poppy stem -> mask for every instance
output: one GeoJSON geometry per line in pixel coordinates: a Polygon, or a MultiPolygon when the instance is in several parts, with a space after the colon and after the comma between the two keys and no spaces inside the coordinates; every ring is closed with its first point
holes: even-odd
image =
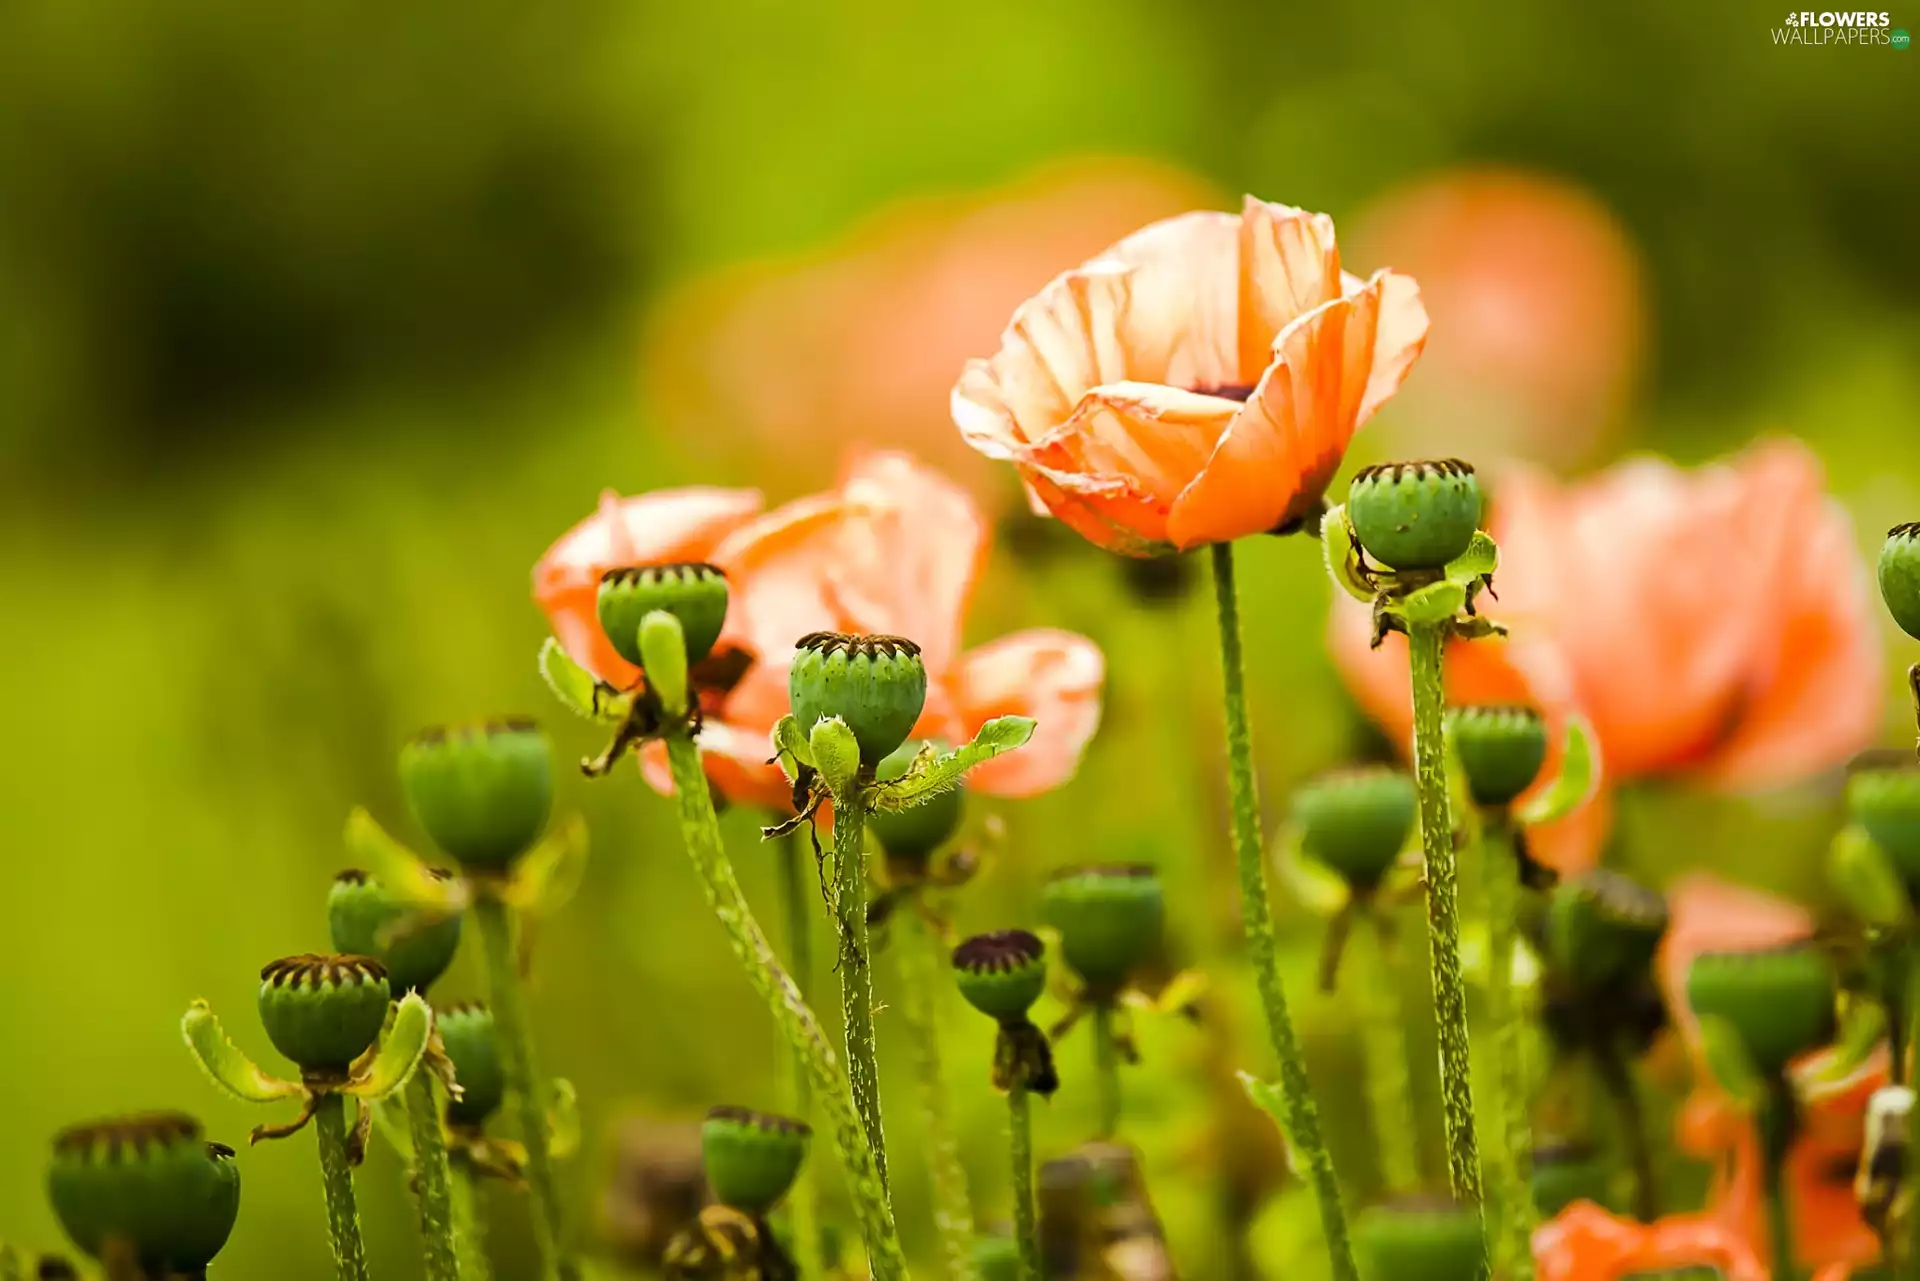
{"type": "Polygon", "coordinates": [[[1629,1063],[1616,1045],[1609,1045],[1597,1052],[1596,1059],[1598,1075],[1616,1110],[1634,1181],[1633,1214],[1642,1222],[1651,1223],[1658,1217],[1659,1205],[1657,1175],[1644,1112],[1629,1063]]]}
{"type": "Polygon", "coordinates": [[[834,797],[835,880],[833,898],[840,943],[838,964],[846,1053],[854,1100],[866,1130],[883,1194],[891,1195],[880,1100],[873,1012],[874,1003],[865,870],[865,807],[857,783],[847,796],[834,797]]]}
{"type": "Polygon", "coordinates": [[[414,1157],[413,1166],[427,1281],[462,1281],[455,1245],[448,1153],[443,1132],[433,1073],[422,1066],[414,1071],[405,1088],[404,1100],[414,1157]]]}
{"type": "MultiPolygon", "coordinates": [[[[802,1002],[812,1003],[812,951],[811,928],[813,888],[799,834],[795,831],[780,840],[778,851],[781,895],[785,918],[789,974],[802,1002]]],[[[815,1168],[805,1168],[787,1197],[797,1262],[802,1276],[825,1276],[826,1268],[819,1213],[819,1190],[815,1168]]],[[[791,1115],[811,1123],[813,1112],[812,1088],[804,1053],[796,1049],[790,1061],[791,1115]]]]}
{"type": "Polygon", "coordinates": [[[336,1264],[338,1281],[368,1281],[368,1271],[361,1234],[348,1150],[347,1097],[338,1093],[327,1093],[316,1099],[314,1113],[328,1219],[328,1233],[336,1264]]]}
{"type": "Polygon", "coordinates": [[[952,980],[935,929],[915,904],[894,916],[901,926],[895,946],[900,974],[902,1019],[912,1051],[923,1114],[924,1138],[932,1195],[936,1233],[948,1281],[976,1281],[978,1273],[973,1260],[974,1226],[965,1171],[960,1161],[941,1060],[937,998],[952,980]]]}
{"type": "Polygon", "coordinates": [[[1233,814],[1232,834],[1239,876],[1243,925],[1273,1047],[1280,1064],[1279,1086],[1286,1115],[1284,1129],[1314,1192],[1335,1281],[1358,1281],[1345,1209],[1332,1159],[1323,1138],[1300,1039],[1292,1020],[1279,969],[1265,864],[1265,855],[1255,781],[1232,543],[1222,542],[1210,547],[1221,650],[1230,788],[1233,814]]]}
{"type": "Polygon", "coordinates": [[[484,1223],[479,1211],[479,1193],[474,1169],[465,1159],[454,1161],[451,1170],[451,1201],[455,1243],[461,1281],[491,1281],[491,1268],[486,1252],[484,1223]]]}
{"type": "MultiPolygon", "coordinates": [[[[1895,1059],[1891,1066],[1892,1079],[1905,1081],[1909,1088],[1920,1090],[1920,944],[1909,943],[1905,986],[1906,1060],[1895,1059]]],[[[1907,1251],[1903,1270],[1895,1275],[1920,1278],[1920,1164],[1912,1155],[1920,1152],[1920,1105],[1910,1109],[1908,1121],[1907,1195],[1909,1200],[1907,1215],[1907,1251]]],[[[1920,686],[1920,664],[1914,668],[1916,684],[1920,686]]],[[[1916,689],[1916,697],[1920,700],[1920,688],[1916,689]]]]}
{"type": "Polygon", "coordinates": [[[1019,1281],[1038,1281],[1042,1279],[1035,1204],[1030,1095],[1023,1079],[1016,1079],[1008,1091],[1010,1150],[1016,1240],[1020,1263],[1019,1281]]]}
{"type": "Polygon", "coordinates": [[[1496,1103],[1501,1124],[1494,1129],[1494,1165],[1499,1192],[1495,1202],[1506,1265],[1503,1275],[1514,1281],[1531,1281],[1534,1271],[1530,1240],[1539,1220],[1531,1191],[1531,1153],[1530,1093],[1524,1057],[1523,1022],[1516,1008],[1512,983],[1520,889],[1518,860],[1511,818],[1504,813],[1488,813],[1482,845],[1482,889],[1488,924],[1487,1018],[1494,1031],[1494,1055],[1496,1063],[1496,1103]]]}
{"type": "Polygon", "coordinates": [[[1450,1189],[1455,1198],[1482,1215],[1483,1189],[1473,1101],[1465,989],[1461,966],[1457,868],[1443,729],[1443,653],[1446,631],[1443,625],[1409,623],[1409,654],[1414,713],[1414,752],[1425,875],[1433,1001],[1438,1033],[1442,1103],[1450,1189]]]}
{"type": "Polygon", "coordinates": [[[749,981],[792,1046],[804,1058],[815,1097],[829,1121],[875,1281],[906,1281],[908,1270],[877,1158],[855,1105],[849,1074],[835,1055],[827,1037],[755,920],[725,853],[697,746],[683,726],[668,731],[666,740],[683,838],[710,905],[749,981]]]}
{"type": "Polygon", "coordinates": [[[1379,904],[1370,904],[1365,914],[1371,926],[1373,970],[1357,987],[1368,1098],[1384,1188],[1390,1195],[1416,1192],[1420,1182],[1418,1151],[1419,1126],[1412,1093],[1400,987],[1391,924],[1379,904]]]}
{"type": "Polygon", "coordinates": [[[505,1081],[510,1095],[518,1101],[521,1140],[526,1148],[525,1173],[537,1247],[546,1275],[576,1281],[579,1272],[562,1251],[563,1234],[550,1152],[549,1090],[536,1062],[532,1030],[519,971],[512,909],[482,885],[471,908],[481,935],[505,1081]]]}
{"type": "Polygon", "coordinates": [[[1097,1098],[1097,1119],[1096,1138],[1110,1141],[1117,1133],[1122,1107],[1118,1047],[1113,1024],[1115,1011],[1112,1002],[1103,1002],[1094,1009],[1093,1024],[1093,1041],[1097,1098]]]}
{"type": "MultiPolygon", "coordinates": [[[[1920,663],[1915,663],[1909,669],[1909,680],[1914,702],[1917,725],[1920,725],[1920,663]]],[[[1920,738],[1916,739],[1916,754],[1920,756],[1920,738]]]]}

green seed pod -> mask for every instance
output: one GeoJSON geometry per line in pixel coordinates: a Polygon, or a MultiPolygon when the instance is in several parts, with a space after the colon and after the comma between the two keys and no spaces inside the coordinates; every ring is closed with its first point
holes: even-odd
{"type": "Polygon", "coordinates": [[[823,718],[842,717],[859,744],[862,764],[876,767],[902,745],[921,715],[926,697],[927,677],[917,644],[899,637],[816,632],[800,638],[789,676],[790,709],[805,734],[823,718]]]}
{"type": "Polygon", "coordinates": [[[426,730],[407,745],[400,757],[401,778],[411,809],[434,843],[470,871],[501,872],[535,843],[548,820],[553,798],[553,769],[550,743],[531,719],[513,718],[479,724],[426,730]]]}
{"type": "Polygon", "coordinates": [[[1901,524],[1890,530],[1878,561],[1878,580],[1885,603],[1896,622],[1910,636],[1920,640],[1920,522],[1901,524]]]}
{"type": "Polygon", "coordinates": [[[644,667],[639,644],[640,624],[649,612],[664,611],[674,616],[681,625],[689,666],[699,663],[711,651],[722,631],[729,605],[729,586],[723,571],[710,564],[690,562],[613,569],[602,576],[597,599],[598,618],[604,633],[617,652],[630,663],[644,667]]]}
{"type": "Polygon", "coordinates": [[[1554,968],[1580,992],[1589,996],[1646,971],[1670,922],[1665,898],[1621,873],[1596,869],[1561,881],[1549,892],[1545,926],[1547,954],[1554,968]]]}
{"type": "Polygon", "coordinates": [[[710,1111],[702,1129],[703,1162],[709,1184],[718,1202],[754,1216],[764,1215],[784,1196],[794,1182],[807,1154],[812,1128],[802,1121],[737,1107],[716,1107],[710,1111]]]}
{"type": "Polygon", "coordinates": [[[1575,1200],[1588,1200],[1607,1208],[1611,1201],[1612,1165],[1587,1145],[1572,1143],[1540,1144],[1534,1148],[1532,1164],[1532,1192],[1538,1212],[1543,1218],[1551,1218],[1575,1200]]]}
{"type": "Polygon", "coordinates": [[[1704,953],[1694,958],[1687,976],[1688,1001],[1697,1015],[1722,1017],[1737,1031],[1756,1069],[1769,1078],[1777,1078],[1793,1058],[1829,1042],[1836,1029],[1837,976],[1832,958],[1816,946],[1803,942],[1760,951],[1704,953]]]}
{"type": "Polygon", "coordinates": [[[978,935],[963,941],[951,954],[957,982],[963,997],[980,1012],[1002,1023],[1023,1022],[1032,1006],[1044,992],[1047,974],[1043,942],[1026,930],[1012,929],[978,935]]]}
{"type": "Polygon", "coordinates": [[[1001,1236],[983,1236],[976,1238],[972,1256],[975,1269],[982,1281],[1018,1281],[1021,1276],[1018,1244],[1013,1238],[1001,1236]]]}
{"type": "Polygon", "coordinates": [[[1908,886],[1920,886],[1920,766],[1908,754],[1872,754],[1856,764],[1849,776],[1847,791],[1849,809],[1854,818],[1885,853],[1908,886]]]}
{"type": "MultiPolygon", "coordinates": [[[[392,994],[397,997],[414,990],[424,994],[452,963],[461,935],[461,916],[456,914],[422,927],[409,923],[410,908],[396,900],[378,881],[361,870],[351,869],[338,873],[328,895],[328,915],[332,944],[340,953],[370,956],[385,965],[392,994]]],[[[440,880],[451,880],[452,872],[434,868],[431,875],[440,880]]]]}
{"type": "MultiPolygon", "coordinates": [[[[960,787],[936,795],[923,804],[902,811],[876,811],[868,817],[868,828],[880,842],[891,863],[923,868],[929,857],[957,833],[964,814],[965,789],[960,787]]],[[[905,774],[919,752],[930,740],[909,739],[880,762],[874,771],[877,782],[889,782],[905,774]]]]}
{"type": "Polygon", "coordinates": [[[1480,1219],[1469,1210],[1441,1198],[1408,1197],[1372,1207],[1357,1219],[1354,1235],[1356,1252],[1366,1281],[1480,1281],[1488,1275],[1480,1219]]]}
{"type": "Polygon", "coordinates": [[[1346,510],[1361,547],[1369,556],[1394,570],[1439,570],[1467,551],[1482,518],[1482,493],[1472,466],[1458,459],[1378,465],[1361,470],[1352,480],[1346,510]]]}
{"type": "Polygon", "coordinates": [[[70,1128],[57,1136],[48,1175],[49,1199],[66,1232],[83,1253],[98,1260],[113,1241],[131,1248],[143,1269],[152,1274],[201,1274],[225,1245],[237,1217],[241,1186],[232,1148],[204,1141],[199,1122],[181,1114],[157,1114],[111,1120],[70,1128]]]}
{"type": "Polygon", "coordinates": [[[506,1085],[493,1016],[489,1007],[479,1002],[460,1002],[437,1011],[436,1026],[462,1092],[461,1098],[449,1101],[447,1115],[449,1123],[459,1128],[479,1129],[504,1101],[506,1085]]]}
{"type": "Polygon", "coordinates": [[[1156,869],[1148,865],[1110,865],[1070,868],[1055,874],[1044,888],[1042,906],[1045,921],[1060,933],[1063,960],[1082,979],[1095,999],[1109,999],[1123,987],[1131,971],[1160,941],[1164,912],[1163,893],[1156,869]]]}
{"type": "Polygon", "coordinates": [[[365,956],[303,954],[274,961],[262,968],[258,1002],[260,1017],[271,1041],[282,1054],[312,1075],[343,1076],[351,1064],[375,1042],[384,1024],[391,993],[386,971],[378,961],[365,956]]]}
{"type": "Polygon", "coordinates": [[[1536,781],[1549,751],[1545,722],[1535,709],[1517,706],[1479,706],[1455,708],[1449,713],[1448,726],[1452,742],[1463,767],[1474,803],[1481,806],[1507,806],[1536,781]]]}
{"type": "Polygon", "coordinates": [[[1417,793],[1413,779],[1406,772],[1383,767],[1367,767],[1331,772],[1307,783],[1295,793],[1293,814],[1306,854],[1338,873],[1356,890],[1373,890],[1392,867],[1412,832],[1417,816],[1417,793]]]}

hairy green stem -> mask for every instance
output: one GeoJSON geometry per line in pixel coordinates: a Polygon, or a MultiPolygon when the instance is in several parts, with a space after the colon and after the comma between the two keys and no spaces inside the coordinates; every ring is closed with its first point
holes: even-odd
{"type": "Polygon", "coordinates": [[[414,1071],[405,1088],[405,1109],[414,1153],[413,1168],[427,1281],[460,1281],[460,1271],[456,1252],[448,1155],[432,1073],[423,1067],[414,1071]]]}
{"type": "Polygon", "coordinates": [[[913,1057],[925,1128],[924,1140],[931,1186],[936,1233],[946,1273],[954,1281],[974,1281],[979,1276],[973,1259],[974,1227],[966,1175],[960,1160],[943,1071],[939,1039],[938,998],[952,982],[936,931],[913,903],[896,913],[896,950],[901,982],[901,1014],[913,1057]]]}
{"type": "Polygon", "coordinates": [[[1222,661],[1234,846],[1240,881],[1241,909],[1250,958],[1264,1008],[1269,1035],[1280,1066],[1279,1085],[1286,1113],[1284,1129],[1315,1196],[1335,1281],[1358,1281],[1338,1179],[1321,1131],[1301,1043],[1292,1020],[1280,974],[1268,888],[1253,760],[1232,544],[1218,542],[1211,550],[1222,661]]]}
{"type": "Polygon", "coordinates": [[[1518,1012],[1512,982],[1520,894],[1519,867],[1511,821],[1504,815],[1488,814],[1481,851],[1482,898],[1488,923],[1487,1018],[1493,1029],[1496,1076],[1495,1101],[1501,1123],[1493,1129],[1492,1160],[1496,1190],[1494,1203],[1500,1235],[1503,1275],[1511,1281],[1530,1281],[1535,1274],[1530,1240],[1539,1219],[1530,1189],[1532,1144],[1528,1079],[1524,1060],[1523,1025],[1518,1012]]]}
{"type": "Polygon", "coordinates": [[[470,1163],[462,1159],[454,1161],[451,1167],[450,1185],[455,1247],[461,1281],[491,1281],[491,1268],[486,1251],[485,1224],[479,1208],[480,1194],[476,1172],[470,1163]]]}
{"type": "Polygon", "coordinates": [[[338,1281],[368,1281],[368,1272],[361,1235],[348,1149],[347,1096],[329,1092],[317,1099],[314,1113],[328,1219],[328,1233],[336,1264],[338,1281]]]}
{"type": "Polygon", "coordinates": [[[1011,1172],[1014,1203],[1015,1237],[1020,1259],[1020,1281],[1041,1281],[1041,1271],[1035,1201],[1030,1095],[1023,1081],[1016,1080],[1008,1092],[1011,1172]]]}
{"type": "Polygon", "coordinates": [[[697,747],[683,729],[666,736],[683,837],[709,903],[749,981],[794,1049],[804,1057],[817,1101],[829,1121],[875,1281],[904,1281],[909,1273],[876,1155],[855,1104],[849,1074],[838,1059],[813,1013],[782,966],[748,906],[724,850],[697,747]]]}
{"type": "Polygon", "coordinates": [[[835,797],[834,811],[835,875],[833,901],[839,937],[838,963],[846,1053],[855,1103],[865,1125],[883,1190],[890,1190],[884,1131],[881,1112],[873,1011],[874,1003],[867,909],[864,836],[865,804],[859,796],[835,797]]]}
{"type": "Polygon", "coordinates": [[[1418,1159],[1419,1126],[1412,1091],[1402,1005],[1391,926],[1380,905],[1369,905],[1364,913],[1372,927],[1372,970],[1358,986],[1357,1001],[1361,1021],[1368,1101],[1379,1157],[1381,1178],[1388,1194],[1407,1194],[1418,1190],[1420,1182],[1418,1159]]]}
{"type": "MultiPolygon", "coordinates": [[[[815,893],[814,884],[798,832],[789,834],[778,842],[781,893],[785,915],[789,974],[802,1001],[810,1003],[812,966],[811,924],[815,893]]],[[[795,1247],[795,1260],[803,1277],[823,1277],[826,1273],[824,1245],[821,1235],[817,1165],[804,1169],[787,1198],[795,1247]]],[[[792,1116],[811,1122],[813,1110],[812,1087],[804,1054],[796,1049],[790,1060],[792,1116]]]]}
{"type": "Polygon", "coordinates": [[[537,1066],[531,1026],[518,969],[514,919],[507,904],[485,890],[474,897],[473,914],[481,934],[506,1084],[517,1102],[522,1142],[526,1149],[525,1177],[529,1194],[536,1243],[546,1275],[576,1281],[578,1270],[563,1252],[564,1237],[550,1154],[549,1089],[537,1066]]]}
{"type": "Polygon", "coordinates": [[[1441,1092],[1450,1189],[1456,1199],[1478,1211],[1484,1199],[1474,1112],[1465,989],[1460,959],[1460,925],[1456,860],[1443,731],[1444,698],[1442,660],[1446,632],[1443,625],[1410,625],[1409,649],[1414,715],[1414,756],[1425,873],[1433,1003],[1438,1033],[1441,1092]]]}

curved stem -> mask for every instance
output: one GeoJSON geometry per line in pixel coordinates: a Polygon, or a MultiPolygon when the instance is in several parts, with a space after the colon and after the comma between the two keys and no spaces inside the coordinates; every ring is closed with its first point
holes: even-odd
{"type": "Polygon", "coordinates": [[[432,1072],[418,1068],[405,1086],[405,1106],[414,1155],[413,1167],[424,1256],[427,1281],[461,1281],[454,1236],[454,1218],[448,1156],[432,1072]]]}
{"type": "Polygon", "coordinates": [[[855,1105],[849,1074],[835,1055],[819,1023],[779,961],[748,906],[723,847],[698,749],[683,729],[666,735],[683,839],[702,882],[705,894],[751,984],[794,1049],[804,1057],[818,1102],[830,1123],[875,1281],[903,1281],[909,1275],[876,1154],[855,1105]]]}
{"type": "Polygon", "coordinates": [[[833,903],[839,934],[838,962],[846,1052],[854,1100],[866,1128],[883,1191],[890,1188],[879,1093],[877,1057],[873,1018],[873,993],[866,892],[863,801],[858,796],[836,797],[833,810],[835,873],[833,903]]]}
{"type": "Polygon", "coordinates": [[[1020,1261],[1020,1281],[1042,1281],[1035,1202],[1030,1096],[1024,1082],[1016,1080],[1008,1092],[1010,1141],[1009,1145],[1014,1203],[1015,1235],[1020,1261]]]}
{"type": "Polygon", "coordinates": [[[892,918],[899,923],[895,945],[901,980],[901,1012],[912,1053],[924,1118],[926,1148],[937,1236],[947,1275],[954,1281],[974,1281],[979,1276],[973,1260],[974,1226],[965,1171],[960,1161],[942,1067],[936,994],[945,992],[952,981],[945,969],[938,936],[914,903],[909,903],[892,918]]]}
{"type": "Polygon", "coordinates": [[[1321,1131],[1301,1044],[1291,1016],[1280,975],[1267,884],[1262,834],[1255,783],[1232,544],[1219,542],[1210,548],[1222,658],[1234,848],[1239,874],[1242,918],[1272,1045],[1280,1064],[1279,1084],[1286,1113],[1285,1134],[1299,1160],[1316,1199],[1334,1281],[1358,1281],[1338,1179],[1321,1131]]]}
{"type": "Polygon", "coordinates": [[[1481,852],[1482,900],[1488,923],[1487,1019],[1493,1029],[1496,1067],[1496,1105],[1501,1123],[1493,1128],[1492,1166],[1495,1172],[1495,1207],[1506,1277],[1513,1281],[1530,1281],[1534,1274],[1531,1240],[1539,1219],[1531,1191],[1530,1171],[1532,1147],[1529,1091],[1524,1057],[1523,1028],[1512,985],[1520,890],[1519,869],[1510,820],[1503,814],[1488,813],[1481,852]]]}
{"type": "Polygon", "coordinates": [[[546,1081],[537,1068],[530,1022],[517,965],[513,919],[509,907],[482,885],[471,910],[481,933],[506,1085],[518,1103],[521,1138],[526,1150],[525,1170],[537,1246],[547,1275],[574,1281],[579,1272],[562,1252],[563,1234],[549,1146],[549,1098],[546,1081]]]}
{"type": "Polygon", "coordinates": [[[1373,970],[1358,987],[1368,1101],[1379,1157],[1382,1181],[1388,1194],[1410,1194],[1419,1188],[1418,1147],[1419,1126],[1412,1093],[1400,989],[1390,923],[1376,905],[1364,912],[1371,924],[1373,970]]]}
{"type": "Polygon", "coordinates": [[[1103,1002],[1095,1008],[1092,1026],[1097,1097],[1097,1139],[1110,1140],[1117,1134],[1122,1107],[1118,1048],[1113,1025],[1115,1014],[1113,1003],[1103,1002]]]}
{"type": "Polygon", "coordinates": [[[454,1235],[459,1272],[462,1281],[491,1281],[491,1267],[486,1253],[485,1224],[479,1210],[479,1192],[475,1170],[466,1160],[459,1160],[452,1164],[450,1182],[454,1235]]]}
{"type": "MultiPolygon", "coordinates": [[[[814,896],[813,883],[798,833],[792,833],[779,841],[778,852],[781,891],[785,916],[789,974],[802,1001],[811,1002],[811,922],[814,896]]],[[[787,1198],[795,1246],[795,1260],[803,1277],[824,1277],[827,1269],[820,1229],[818,1167],[804,1169],[787,1198]]],[[[791,1059],[792,1116],[811,1122],[813,1111],[812,1088],[804,1055],[796,1050],[791,1059]]]]}
{"type": "Polygon", "coordinates": [[[329,1093],[316,1100],[314,1113],[328,1219],[328,1231],[339,1281],[369,1281],[360,1229],[348,1150],[347,1100],[344,1095],[329,1093]]]}

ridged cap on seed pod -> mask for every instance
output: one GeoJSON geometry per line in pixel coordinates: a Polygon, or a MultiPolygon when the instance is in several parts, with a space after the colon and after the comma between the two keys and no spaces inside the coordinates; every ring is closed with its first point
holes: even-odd
{"type": "Polygon", "coordinates": [[[1573,1201],[1587,1200],[1607,1208],[1611,1200],[1612,1164],[1586,1144],[1550,1143],[1535,1146],[1532,1160],[1532,1192],[1539,1215],[1549,1219],[1573,1201]]]}
{"type": "Polygon", "coordinates": [[[1069,868],[1055,874],[1044,887],[1042,903],[1044,920],[1060,934],[1062,959],[1096,993],[1111,993],[1122,987],[1131,971],[1159,943],[1164,915],[1164,899],[1156,868],[1149,865],[1129,864],[1069,868]]]}
{"type": "Polygon", "coordinates": [[[1579,990],[1589,994],[1603,990],[1644,971],[1651,962],[1671,918],[1664,897],[1621,873],[1595,868],[1579,876],[1562,880],[1549,892],[1545,926],[1547,953],[1554,967],[1579,990]]]}
{"type": "Polygon", "coordinates": [[[965,940],[953,950],[952,957],[957,983],[964,998],[982,1013],[1001,1022],[1022,1020],[1044,991],[1047,975],[1044,944],[1037,936],[1025,930],[1011,929],[978,935],[965,940]]]}
{"type": "Polygon", "coordinates": [[[1910,636],[1920,640],[1920,522],[1901,524],[1891,530],[1882,549],[1878,564],[1878,578],[1881,592],[1888,609],[1897,623],[1910,636]]]}
{"type": "Polygon", "coordinates": [[[897,636],[815,632],[799,638],[789,676],[790,709],[805,734],[823,719],[839,716],[855,735],[863,764],[876,767],[904,743],[925,706],[927,676],[918,645],[897,636]]]}
{"type": "Polygon", "coordinates": [[[1440,569],[1467,551],[1482,519],[1483,495],[1472,465],[1456,459],[1381,464],[1361,470],[1351,482],[1346,511],[1361,546],[1369,557],[1395,570],[1440,569]]]}
{"type": "Polygon", "coordinates": [[[467,869],[485,871],[503,871],[538,840],[551,812],[554,782],[551,746],[545,734],[528,718],[508,718],[476,724],[430,729],[415,737],[401,752],[400,777],[412,811],[435,844],[467,869]]]}
{"type": "Polygon", "coordinates": [[[1008,1236],[982,1236],[975,1239],[972,1256],[975,1269],[982,1281],[1020,1281],[1020,1257],[1017,1243],[1008,1236]]]}
{"type": "Polygon", "coordinates": [[[1837,974],[1832,959],[1816,945],[1802,942],[1759,951],[1702,953],[1693,959],[1687,975],[1687,998],[1696,1015],[1722,1017],[1737,1031],[1756,1069],[1770,1077],[1779,1075],[1794,1057],[1830,1042],[1836,1027],[1837,974]]]}
{"type": "Polygon", "coordinates": [[[1340,874],[1351,885],[1362,890],[1374,888],[1392,867],[1412,832],[1417,816],[1417,792],[1410,774],[1382,766],[1335,771],[1310,781],[1294,793],[1293,816],[1306,854],[1340,874]]]}
{"type": "Polygon", "coordinates": [[[1847,792],[1849,809],[1854,819],[1883,850],[1909,885],[1920,885],[1920,765],[1907,753],[1872,753],[1856,762],[1850,771],[1847,792]]]}
{"type": "Polygon", "coordinates": [[[308,1072],[343,1072],[377,1040],[384,1023],[391,992],[386,970],[379,962],[366,956],[302,954],[273,961],[262,969],[258,1000],[260,1017],[270,1040],[282,1054],[308,1072]]]}
{"type": "Polygon", "coordinates": [[[702,1151],[707,1180],[718,1202],[756,1216],[765,1214],[784,1196],[794,1182],[805,1159],[812,1128],[800,1120],[736,1107],[713,1107],[702,1128],[702,1151]]]}
{"type": "Polygon", "coordinates": [[[1482,806],[1502,806],[1510,804],[1538,779],[1550,746],[1544,720],[1536,710],[1521,706],[1473,706],[1452,709],[1448,715],[1448,727],[1475,803],[1482,806]]]}
{"type": "MultiPolygon", "coordinates": [[[[902,811],[876,811],[869,816],[868,826],[891,860],[916,864],[923,863],[957,832],[964,815],[965,787],[958,787],[936,795],[923,804],[902,811]]],[[[899,778],[907,771],[920,751],[931,740],[909,739],[880,762],[875,771],[876,781],[887,782],[899,778]]]]}
{"type": "Polygon", "coordinates": [[[1404,1198],[1374,1206],[1359,1215],[1354,1232],[1355,1249],[1366,1281],[1480,1281],[1488,1275],[1480,1218],[1472,1212],[1444,1198],[1404,1198]]]}
{"type": "Polygon", "coordinates": [[[73,1127],[56,1136],[48,1177],[49,1200],[67,1233],[83,1253],[98,1260],[110,1242],[124,1241],[146,1272],[200,1274],[224,1246],[236,1221],[241,1185],[232,1149],[205,1141],[198,1121],[181,1114],[156,1114],[109,1120],[73,1127]]]}
{"type": "Polygon", "coordinates": [[[611,569],[602,576],[597,598],[598,621],[611,646],[628,662],[644,667],[639,641],[640,622],[651,612],[664,610],[680,622],[689,666],[699,662],[711,651],[723,628],[729,604],[729,586],[721,569],[699,561],[611,569]]]}
{"type": "Polygon", "coordinates": [[[459,1002],[436,1011],[436,1025],[445,1053],[453,1065],[456,1083],[461,1087],[461,1096],[448,1102],[447,1119],[454,1126],[480,1128],[504,1101],[506,1086],[494,1019],[490,1008],[478,1002],[459,1002]]]}
{"type": "MultiPolygon", "coordinates": [[[[455,955],[461,935],[461,917],[457,913],[422,926],[409,920],[413,910],[396,899],[379,881],[360,870],[351,869],[338,873],[328,895],[328,915],[332,945],[341,953],[371,956],[386,967],[391,993],[397,998],[414,989],[423,993],[447,970],[455,955]]],[[[433,868],[432,875],[441,880],[451,879],[452,872],[433,868]]]]}

